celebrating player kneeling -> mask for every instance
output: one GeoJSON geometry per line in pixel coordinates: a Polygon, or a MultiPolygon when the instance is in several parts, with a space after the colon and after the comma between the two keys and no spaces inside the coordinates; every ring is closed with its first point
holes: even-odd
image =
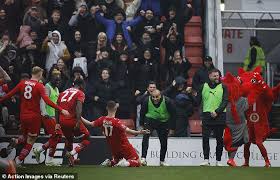
{"type": "Polygon", "coordinates": [[[150,134],[149,130],[145,130],[137,131],[130,129],[121,123],[119,119],[115,117],[118,106],[114,101],[108,101],[106,109],[107,107],[108,114],[107,116],[103,116],[92,122],[82,118],[83,123],[90,126],[95,127],[101,127],[109,145],[110,146],[113,158],[112,160],[105,160],[102,164],[106,166],[137,167],[139,167],[141,164],[139,157],[132,145],[129,142],[126,135],[126,132],[130,134],[136,135],[141,134],[150,134]]]}

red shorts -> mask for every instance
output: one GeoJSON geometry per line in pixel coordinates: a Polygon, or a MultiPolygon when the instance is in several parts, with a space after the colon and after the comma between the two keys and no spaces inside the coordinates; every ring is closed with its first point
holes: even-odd
{"type": "Polygon", "coordinates": [[[139,158],[139,157],[136,151],[133,147],[132,145],[128,146],[126,147],[128,148],[125,148],[118,152],[112,152],[113,158],[113,159],[118,161],[119,160],[123,158],[125,158],[127,160],[138,160],[139,158]]]}
{"type": "Polygon", "coordinates": [[[61,135],[62,135],[62,131],[61,129],[56,131],[55,128],[56,124],[56,120],[54,118],[50,118],[42,117],[42,123],[46,132],[46,134],[51,135],[56,135],[54,134],[61,135]]]}
{"type": "Polygon", "coordinates": [[[33,134],[34,135],[39,135],[40,130],[41,126],[41,117],[39,116],[35,116],[31,117],[31,116],[29,117],[21,117],[21,130],[23,135],[33,134]]]}
{"type": "Polygon", "coordinates": [[[73,138],[74,136],[79,137],[77,136],[85,135],[89,136],[89,132],[88,130],[82,122],[80,124],[80,129],[78,130],[74,130],[74,128],[76,124],[76,120],[61,120],[60,122],[61,128],[63,133],[66,138],[73,138]]]}

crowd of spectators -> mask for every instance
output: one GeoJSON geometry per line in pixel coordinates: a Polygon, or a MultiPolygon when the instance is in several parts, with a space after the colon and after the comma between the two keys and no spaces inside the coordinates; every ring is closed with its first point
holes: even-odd
{"type": "MultiPolygon", "coordinates": [[[[120,106],[117,117],[124,119],[135,117],[137,103],[136,98],[147,93],[147,89],[151,80],[162,90],[168,88],[164,92],[172,99],[178,101],[180,112],[179,119],[187,119],[192,113],[192,106],[180,103],[180,96],[176,95],[184,93],[181,84],[186,85],[186,81],[191,64],[184,56],[184,26],[193,15],[200,15],[201,1],[195,0],[90,0],[0,0],[0,96],[4,95],[22,79],[29,78],[33,66],[39,66],[45,69],[45,73],[43,83],[47,83],[53,73],[58,73],[60,77],[60,83],[58,87],[60,92],[72,86],[75,77],[82,77],[86,80],[85,99],[83,116],[88,119],[95,119],[104,114],[106,102],[111,99],[118,102],[120,106]],[[165,49],[165,57],[160,62],[160,52],[161,48],[165,49]],[[165,87],[161,87],[161,82],[166,82],[165,87]],[[177,84],[173,82],[177,77],[177,84]],[[172,88],[172,81],[175,88],[172,88]]],[[[9,129],[19,129],[17,120],[19,115],[18,103],[19,97],[15,97],[1,105],[1,117],[0,124],[9,129]]],[[[179,132],[180,136],[188,134],[179,132]]],[[[94,133],[100,136],[100,131],[94,133]]]]}

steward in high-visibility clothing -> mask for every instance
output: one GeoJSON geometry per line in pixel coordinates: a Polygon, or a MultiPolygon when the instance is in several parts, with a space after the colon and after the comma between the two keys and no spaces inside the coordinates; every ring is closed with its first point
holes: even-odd
{"type": "Polygon", "coordinates": [[[260,46],[260,44],[256,37],[251,37],[250,42],[250,48],[249,48],[246,56],[244,62],[243,69],[246,71],[250,71],[254,69],[258,66],[261,66],[262,68],[262,72],[265,72],[266,66],[265,55],[263,50],[260,46]]]}

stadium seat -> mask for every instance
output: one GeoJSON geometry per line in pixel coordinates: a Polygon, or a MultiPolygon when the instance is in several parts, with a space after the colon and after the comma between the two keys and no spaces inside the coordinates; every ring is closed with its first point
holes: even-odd
{"type": "Polygon", "coordinates": [[[200,119],[200,115],[199,114],[198,109],[195,109],[195,110],[193,114],[189,119],[194,120],[200,119]]]}
{"type": "Polygon", "coordinates": [[[197,67],[192,67],[188,72],[189,77],[193,77],[195,73],[198,69],[197,67]]]}
{"type": "MultiPolygon", "coordinates": [[[[200,16],[193,16],[190,20],[185,26],[184,33],[185,33],[184,37],[185,45],[185,55],[188,59],[192,66],[188,73],[189,77],[186,83],[190,86],[192,83],[192,78],[197,70],[201,66],[203,62],[202,58],[204,57],[203,52],[203,44],[202,21],[200,16]]],[[[200,123],[201,123],[200,117],[198,112],[196,109],[194,115],[190,118],[189,122],[192,136],[193,135],[201,135],[201,131],[202,131],[200,123]]]]}
{"type": "Polygon", "coordinates": [[[191,63],[193,67],[200,67],[202,65],[202,61],[203,61],[201,57],[188,57],[189,62],[191,63]]]}
{"type": "Polygon", "coordinates": [[[188,78],[187,80],[187,84],[188,86],[192,86],[192,78],[188,78]]]}
{"type": "Polygon", "coordinates": [[[197,45],[193,44],[191,45],[185,45],[186,51],[185,51],[186,53],[185,54],[187,58],[192,57],[202,57],[203,55],[203,47],[201,45],[197,45]]]}
{"type": "Polygon", "coordinates": [[[203,45],[202,38],[203,37],[197,36],[187,36],[189,35],[185,36],[185,41],[186,45],[197,45],[195,46],[200,45],[202,46],[203,45]]]}
{"type": "Polygon", "coordinates": [[[201,120],[189,120],[190,131],[192,136],[199,135],[201,135],[202,131],[201,120]]]}
{"type": "Polygon", "coordinates": [[[188,24],[187,26],[184,30],[184,33],[188,36],[200,36],[202,34],[202,30],[200,26],[194,26],[190,27],[188,24]]]}
{"type": "Polygon", "coordinates": [[[201,16],[193,16],[188,23],[187,26],[201,26],[202,23],[201,16]]]}

